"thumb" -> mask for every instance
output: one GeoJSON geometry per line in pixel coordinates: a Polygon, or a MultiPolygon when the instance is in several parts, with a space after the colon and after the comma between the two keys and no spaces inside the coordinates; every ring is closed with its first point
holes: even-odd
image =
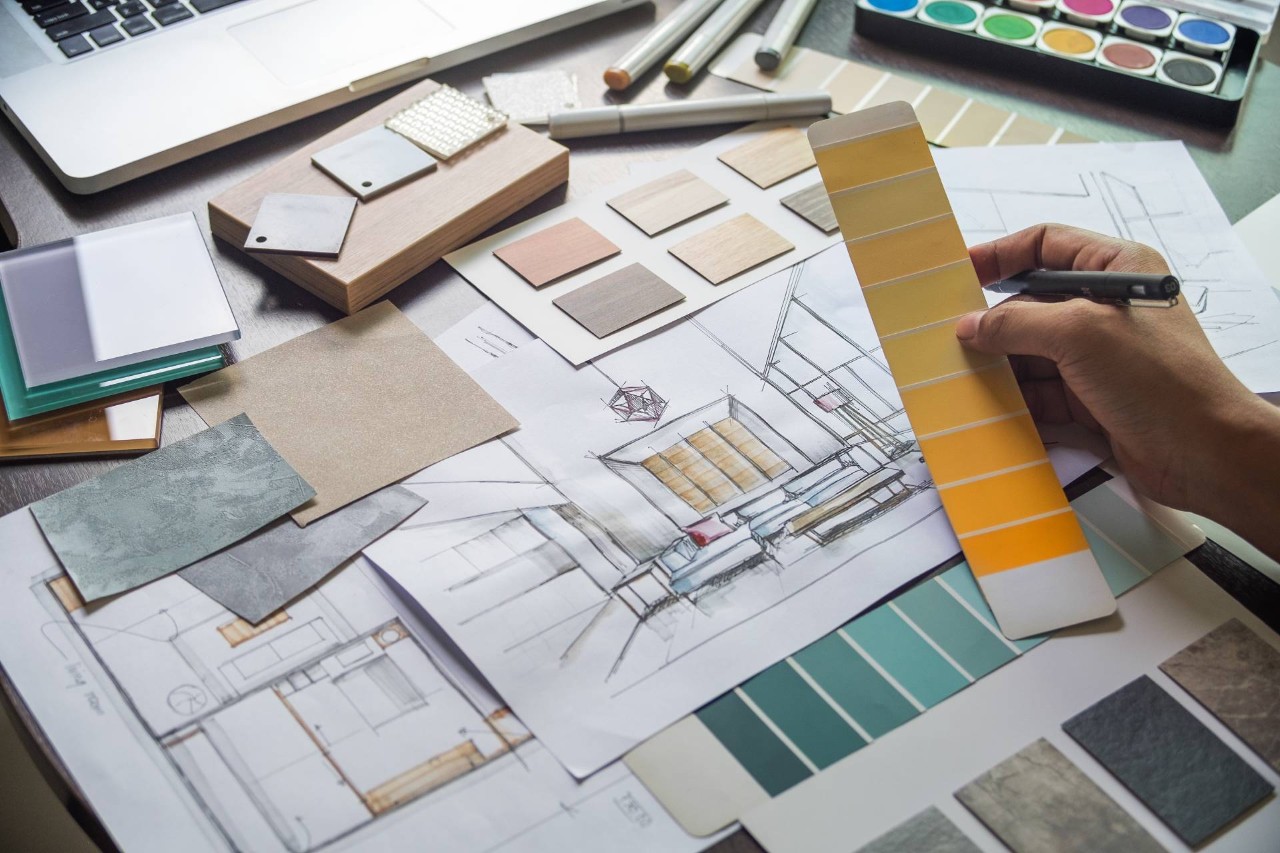
{"type": "Polygon", "coordinates": [[[1056,360],[1055,354],[1061,351],[1060,339],[1065,333],[1060,310],[1062,305],[1019,300],[1011,300],[985,311],[971,313],[960,318],[955,327],[957,338],[968,348],[979,352],[1006,355],[1032,355],[1056,360]]]}

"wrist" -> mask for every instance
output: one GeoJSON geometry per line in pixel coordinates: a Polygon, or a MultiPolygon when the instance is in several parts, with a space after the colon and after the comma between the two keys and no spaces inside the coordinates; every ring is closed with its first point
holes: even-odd
{"type": "Polygon", "coordinates": [[[1226,526],[1271,556],[1276,556],[1280,550],[1280,467],[1280,410],[1250,393],[1248,400],[1218,411],[1212,420],[1214,425],[1203,440],[1208,443],[1199,450],[1207,460],[1207,470],[1203,472],[1200,487],[1190,483],[1191,510],[1226,526]]]}

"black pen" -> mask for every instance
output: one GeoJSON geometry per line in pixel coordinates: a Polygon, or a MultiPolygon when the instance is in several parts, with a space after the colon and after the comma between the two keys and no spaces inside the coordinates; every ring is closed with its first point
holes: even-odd
{"type": "Polygon", "coordinates": [[[1098,301],[1133,307],[1172,307],[1177,304],[1180,287],[1178,279],[1170,275],[1111,272],[1077,271],[1031,270],[990,285],[987,289],[1001,293],[1090,298],[1098,301]]]}

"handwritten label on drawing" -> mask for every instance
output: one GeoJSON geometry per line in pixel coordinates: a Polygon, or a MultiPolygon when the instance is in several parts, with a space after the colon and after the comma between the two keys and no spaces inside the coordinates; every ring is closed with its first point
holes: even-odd
{"type": "Polygon", "coordinates": [[[647,828],[652,824],[653,818],[630,792],[614,799],[615,805],[619,808],[629,821],[641,828],[647,828]]]}

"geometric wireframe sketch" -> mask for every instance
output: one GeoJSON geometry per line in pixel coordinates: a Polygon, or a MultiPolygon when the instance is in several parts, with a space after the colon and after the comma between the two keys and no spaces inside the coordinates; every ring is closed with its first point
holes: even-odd
{"type": "Polygon", "coordinates": [[[619,387],[607,405],[625,422],[648,422],[657,423],[662,417],[669,402],[658,395],[649,385],[619,387]]]}

